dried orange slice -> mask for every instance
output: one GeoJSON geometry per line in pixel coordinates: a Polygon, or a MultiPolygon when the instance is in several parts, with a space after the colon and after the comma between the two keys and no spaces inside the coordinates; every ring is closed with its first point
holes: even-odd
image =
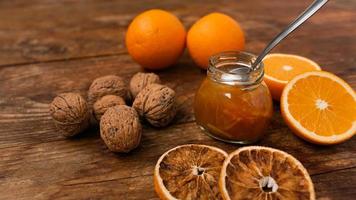
{"type": "Polygon", "coordinates": [[[297,75],[307,72],[312,71],[320,71],[321,69],[318,64],[311,60],[307,58],[301,56],[289,54],[280,54],[274,53],[276,54],[270,54],[265,57],[263,61],[264,65],[265,73],[264,80],[270,90],[271,94],[274,99],[279,101],[283,90],[287,83],[293,78],[297,75]]]}
{"type": "Polygon", "coordinates": [[[285,121],[295,134],[308,141],[319,144],[334,144],[342,142],[352,137],[356,131],[356,96],[355,92],[348,84],[338,77],[328,72],[308,72],[297,76],[288,83],[283,92],[281,99],[281,107],[282,115],[285,121]]]}
{"type": "Polygon", "coordinates": [[[258,200],[311,200],[315,199],[315,194],[313,184],[309,175],[301,163],[292,156],[282,151],[273,148],[253,146],[240,148],[231,153],[225,161],[223,165],[219,182],[220,190],[224,200],[245,200],[249,199],[258,200]]]}
{"type": "Polygon", "coordinates": [[[203,199],[221,199],[221,197],[218,186],[218,181],[222,164],[227,156],[227,153],[222,150],[215,147],[204,145],[189,144],[187,145],[178,146],[164,153],[159,159],[155,167],[154,174],[154,179],[155,189],[158,195],[162,199],[203,199]]]}

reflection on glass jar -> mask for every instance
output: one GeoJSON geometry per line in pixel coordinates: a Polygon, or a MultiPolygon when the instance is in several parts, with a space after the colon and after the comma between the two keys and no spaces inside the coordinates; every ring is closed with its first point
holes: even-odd
{"type": "Polygon", "coordinates": [[[248,53],[238,52],[225,52],[212,57],[209,62],[208,75],[201,85],[196,94],[194,105],[196,122],[212,137],[227,142],[234,143],[247,144],[255,142],[262,137],[268,125],[273,113],[273,105],[270,93],[267,87],[263,81],[263,66],[262,62],[255,70],[251,69],[251,64],[256,57],[248,53]]]}

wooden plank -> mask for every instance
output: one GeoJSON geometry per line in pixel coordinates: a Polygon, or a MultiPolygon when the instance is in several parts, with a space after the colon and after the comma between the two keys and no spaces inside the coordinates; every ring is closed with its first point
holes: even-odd
{"type": "Polygon", "coordinates": [[[176,1],[157,1],[153,3],[150,1],[144,1],[139,3],[132,1],[37,1],[18,1],[14,3],[0,2],[0,19],[7,19],[0,22],[0,65],[4,65],[53,60],[102,55],[110,55],[119,53],[124,51],[124,33],[128,25],[135,15],[147,9],[154,8],[161,8],[184,14],[187,8],[195,11],[196,14],[201,14],[210,8],[211,9],[218,4],[202,4],[202,1],[189,2],[189,7],[186,6],[186,2],[176,1]],[[203,7],[203,9],[197,9],[197,7],[203,7]]]}
{"type": "MultiPolygon", "coordinates": [[[[2,127],[0,134],[0,153],[1,157],[0,164],[0,188],[2,188],[2,196],[6,199],[14,199],[34,197],[38,199],[59,198],[77,198],[81,199],[92,198],[113,198],[117,195],[131,199],[155,198],[152,183],[152,174],[155,163],[160,155],[167,150],[177,145],[189,143],[197,143],[217,146],[229,152],[233,151],[237,146],[225,144],[212,139],[205,135],[194,122],[174,125],[164,129],[155,129],[145,125],[142,143],[138,149],[129,154],[116,154],[109,152],[99,137],[97,128],[93,128],[78,137],[71,139],[65,139],[58,135],[47,113],[48,105],[23,98],[1,99],[0,110],[0,127],[2,127]]],[[[332,180],[340,183],[337,188],[347,188],[350,196],[354,194],[355,185],[350,183],[353,179],[343,182],[347,173],[355,172],[346,170],[343,176],[335,176],[333,171],[356,167],[356,154],[355,138],[342,144],[328,147],[321,147],[309,144],[295,137],[281,121],[280,115],[276,113],[271,128],[267,131],[268,135],[258,144],[273,147],[289,152],[302,162],[311,174],[317,175],[313,179],[316,185],[318,195],[319,189],[322,196],[333,197],[339,197],[340,193],[333,194],[329,188],[334,186],[332,180]],[[328,173],[323,177],[322,173],[328,173]]]]}
{"type": "Polygon", "coordinates": [[[317,195],[317,199],[324,200],[331,200],[329,199],[338,200],[336,199],[343,200],[350,200],[355,199],[356,195],[355,185],[356,179],[356,168],[350,168],[352,169],[339,170],[329,173],[317,175],[312,176],[317,195]]]}
{"type": "MultiPolygon", "coordinates": [[[[57,94],[61,92],[75,91],[80,92],[84,95],[94,79],[103,75],[114,74],[121,76],[128,82],[134,73],[142,71],[139,65],[133,62],[127,54],[117,56],[99,57],[95,58],[55,62],[26,65],[22,65],[14,67],[4,67],[0,68],[0,96],[22,96],[41,101],[49,102],[57,94]]],[[[175,66],[163,71],[156,72],[160,77],[163,83],[175,89],[180,94],[193,94],[204,77],[205,73],[193,65],[191,60],[186,56],[175,66]]]]}
{"type": "MultiPolygon", "coordinates": [[[[122,197],[126,199],[157,199],[152,187],[152,170],[157,159],[165,151],[179,144],[194,143],[208,144],[220,147],[229,152],[238,147],[215,141],[204,135],[194,122],[192,106],[195,92],[205,73],[194,66],[186,53],[173,68],[158,72],[164,83],[175,89],[179,96],[180,109],[173,125],[165,129],[155,129],[145,124],[142,144],[138,149],[128,155],[116,154],[109,152],[99,137],[97,128],[93,127],[81,136],[67,140],[59,136],[48,114],[48,104],[57,93],[71,91],[77,91],[84,95],[92,80],[100,75],[117,74],[128,80],[135,72],[143,70],[126,54],[123,42],[124,31],[132,18],[138,13],[147,9],[157,7],[172,11],[183,20],[184,25],[188,27],[201,16],[212,11],[224,12],[236,18],[242,24],[247,36],[247,51],[258,53],[269,40],[306,7],[309,1],[299,1],[283,2],[279,0],[229,1],[165,1],[157,2],[145,1],[138,3],[134,1],[38,1],[0,1],[0,80],[0,184],[1,191],[0,199],[52,199],[57,198],[74,199],[103,198],[108,199],[122,197]]],[[[319,13],[278,47],[275,51],[300,54],[315,60],[325,69],[339,75],[356,88],[356,80],[354,64],[354,53],[356,49],[355,27],[356,21],[356,2],[348,0],[332,1],[319,13]]],[[[302,162],[312,175],[318,197],[322,199],[351,199],[355,196],[356,148],[354,138],[342,144],[328,147],[322,147],[310,144],[294,136],[282,120],[276,103],[272,126],[267,131],[268,135],[258,145],[270,146],[289,152],[302,162]]]]}
{"type": "MultiPolygon", "coordinates": [[[[30,149],[38,145],[50,148],[52,148],[56,142],[65,147],[57,147],[61,150],[65,150],[66,146],[73,148],[71,145],[79,144],[76,148],[80,152],[86,148],[90,149],[94,145],[100,144],[100,147],[93,147],[99,150],[107,149],[100,141],[97,128],[93,127],[77,138],[66,140],[58,134],[48,114],[48,105],[30,100],[26,98],[11,98],[9,99],[2,99],[0,106],[0,126],[2,127],[0,134],[0,147],[5,151],[11,153],[11,148],[17,149],[21,152],[23,150],[30,149]]],[[[256,145],[271,146],[289,152],[302,162],[312,174],[317,174],[345,168],[356,167],[356,147],[354,144],[356,137],[342,144],[331,146],[321,146],[313,145],[304,141],[293,135],[284,123],[280,115],[277,111],[273,118],[271,125],[267,131],[267,136],[256,145]]],[[[179,123],[179,119],[176,119],[171,126],[163,129],[156,129],[144,124],[144,139],[142,145],[143,147],[158,148],[153,151],[154,156],[158,156],[166,150],[180,144],[189,143],[204,143],[214,145],[224,149],[229,152],[235,149],[238,146],[230,145],[212,140],[203,133],[194,122],[179,123]]],[[[151,157],[150,153],[141,152],[141,156],[151,157]]],[[[9,159],[17,159],[17,153],[13,155],[9,155],[9,159]]],[[[97,155],[92,156],[97,158],[97,155]]]]}
{"type": "MultiPolygon", "coordinates": [[[[92,81],[96,78],[104,75],[113,74],[120,75],[128,82],[134,73],[142,70],[138,65],[132,62],[131,58],[128,55],[124,54],[119,56],[113,56],[57,62],[35,64],[12,67],[4,67],[0,69],[0,97],[16,97],[20,96],[29,98],[40,102],[47,103],[51,102],[56,95],[62,92],[79,92],[85,97],[88,89],[92,81]]],[[[192,106],[194,94],[203,78],[205,73],[196,67],[192,66],[191,62],[186,56],[175,66],[167,70],[157,72],[161,78],[162,82],[175,90],[178,95],[178,103],[180,108],[177,115],[178,123],[190,121],[194,120],[192,106]]]]}
{"type": "MultiPolygon", "coordinates": [[[[85,96],[91,82],[96,78],[105,75],[112,74],[121,75],[127,82],[137,71],[143,71],[138,64],[134,63],[127,54],[115,56],[97,57],[93,58],[63,61],[4,67],[0,68],[0,96],[4,97],[9,96],[21,96],[26,97],[43,102],[50,102],[56,94],[63,92],[74,91],[80,92],[85,96]]],[[[206,73],[206,72],[196,68],[188,55],[184,55],[176,65],[166,70],[156,72],[161,78],[164,83],[176,90],[179,95],[184,95],[192,99],[195,92],[206,73]]],[[[347,65],[343,65],[339,62],[332,66],[325,66],[324,69],[335,73],[346,80],[353,88],[356,88],[356,78],[354,73],[356,70],[351,64],[347,65]]],[[[349,52],[350,56],[352,52],[349,52]]]]}
{"type": "MultiPolygon", "coordinates": [[[[124,41],[124,33],[132,18],[142,11],[153,8],[161,8],[171,11],[181,19],[187,28],[201,16],[210,12],[217,11],[226,13],[237,19],[245,30],[247,37],[247,50],[252,52],[257,53],[264,47],[266,43],[308,5],[309,1],[301,1],[283,2],[279,0],[229,1],[182,1],[178,0],[166,1],[142,1],[138,3],[134,1],[40,1],[30,1],[23,1],[0,2],[0,20],[0,36],[0,65],[6,65],[88,57],[102,55],[111,55],[125,52],[124,41]]],[[[327,6],[291,37],[284,42],[276,51],[281,51],[295,53],[310,57],[326,66],[339,64],[335,67],[350,67],[353,60],[352,52],[355,52],[356,40],[354,36],[356,32],[354,28],[356,22],[355,3],[349,0],[329,1],[327,6]],[[333,55],[331,60],[329,54],[333,55]]]]}
{"type": "MultiPolygon", "coordinates": [[[[173,126],[166,129],[157,130],[145,125],[143,142],[140,148],[130,155],[116,155],[109,152],[99,138],[97,129],[93,128],[84,135],[72,140],[64,140],[56,131],[48,115],[48,103],[58,92],[73,91],[78,91],[85,95],[91,81],[96,77],[108,74],[118,74],[128,79],[141,68],[133,63],[127,55],[114,56],[37,64],[12,67],[5,67],[0,70],[0,128],[0,152],[2,156],[0,174],[4,177],[1,181],[5,186],[6,195],[20,195],[8,197],[27,197],[36,191],[45,197],[61,197],[75,193],[79,193],[85,198],[88,193],[79,191],[86,187],[93,188],[92,196],[101,195],[124,194],[121,190],[104,188],[116,182],[119,186],[126,184],[125,190],[129,189],[127,185],[134,184],[142,185],[133,190],[134,198],[140,198],[139,193],[149,193],[148,197],[155,197],[149,181],[154,164],[159,156],[168,149],[180,144],[191,143],[197,143],[210,144],[231,151],[237,147],[212,140],[203,134],[195,124],[192,107],[194,94],[200,82],[204,77],[204,72],[194,67],[186,55],[174,68],[159,72],[164,82],[177,91],[181,105],[178,116],[173,126]],[[12,194],[11,190],[20,185],[18,193],[12,194]],[[36,171],[34,175],[25,173],[29,171],[36,171]],[[52,185],[49,189],[43,185],[52,185]],[[142,182],[137,182],[142,177],[142,182]],[[67,184],[76,186],[65,186],[67,184]]],[[[340,145],[328,147],[320,147],[305,142],[295,137],[282,121],[277,104],[275,104],[275,113],[271,127],[267,131],[269,135],[257,144],[274,147],[289,152],[301,161],[312,174],[326,173],[356,166],[354,139],[340,145]]],[[[345,77],[353,77],[346,74],[341,75],[345,77]]]]}

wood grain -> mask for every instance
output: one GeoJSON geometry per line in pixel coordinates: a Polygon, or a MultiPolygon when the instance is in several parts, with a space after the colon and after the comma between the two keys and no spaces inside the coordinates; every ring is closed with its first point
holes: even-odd
{"type": "MultiPolygon", "coordinates": [[[[152,8],[161,8],[171,11],[181,19],[187,28],[202,15],[215,11],[227,13],[237,19],[245,30],[247,37],[247,49],[251,52],[258,53],[266,43],[308,5],[309,1],[305,0],[282,3],[278,0],[255,0],[251,1],[245,0],[239,2],[231,1],[182,1],[178,0],[164,1],[143,1],[139,3],[127,1],[107,1],[103,2],[89,1],[44,1],[38,0],[29,2],[23,1],[0,2],[0,30],[0,65],[9,65],[14,64],[88,57],[92,56],[117,54],[125,51],[123,39],[126,28],[134,16],[143,11],[152,8]]],[[[352,0],[335,0],[329,2],[327,6],[282,44],[276,51],[284,51],[308,56],[325,65],[341,64],[350,67],[354,58],[345,56],[355,48],[356,43],[353,37],[356,31],[353,27],[356,20],[355,6],[352,0]],[[328,59],[328,53],[333,53],[333,59],[328,59]],[[342,44],[342,48],[335,44],[342,44]]]]}
{"type": "MultiPolygon", "coordinates": [[[[142,143],[138,149],[127,155],[110,153],[99,137],[97,127],[92,127],[81,135],[72,139],[65,139],[58,134],[48,114],[48,104],[57,93],[72,91],[80,92],[84,97],[92,80],[97,77],[109,74],[117,74],[128,80],[135,73],[142,70],[127,54],[123,42],[124,32],[131,19],[141,11],[156,7],[169,10],[181,18],[187,28],[202,15],[214,11],[224,12],[239,20],[246,33],[248,51],[258,53],[268,41],[308,5],[309,1],[252,0],[232,1],[139,1],[57,1],[35,0],[37,1],[0,1],[0,183],[0,199],[158,199],[153,191],[152,174],[154,165],[160,155],[167,150],[177,145],[189,143],[199,143],[217,146],[229,152],[239,147],[222,143],[209,138],[195,125],[192,105],[195,92],[206,73],[198,69],[186,53],[173,67],[158,73],[164,83],[177,90],[179,105],[179,112],[172,125],[164,129],[154,129],[145,123],[142,143]]],[[[343,78],[355,89],[356,85],[356,70],[354,66],[356,47],[356,2],[351,0],[332,1],[321,11],[277,48],[276,52],[294,53],[309,57],[319,63],[323,69],[335,73],[343,78]]],[[[257,144],[284,150],[300,160],[312,176],[318,199],[354,199],[356,188],[355,172],[356,166],[356,151],[355,138],[339,145],[323,147],[310,144],[294,136],[284,123],[279,113],[279,105],[275,103],[275,112],[272,123],[265,138],[257,144]]]]}
{"type": "MultiPolygon", "coordinates": [[[[0,124],[3,128],[0,133],[1,158],[0,173],[0,186],[6,193],[6,199],[28,198],[35,190],[39,199],[63,198],[67,195],[82,199],[93,197],[103,198],[128,195],[125,191],[133,191],[127,198],[139,199],[143,197],[141,192],[150,197],[155,197],[152,184],[153,167],[159,156],[167,150],[181,144],[192,143],[206,144],[220,147],[228,152],[235,150],[237,146],[225,144],[214,140],[205,135],[194,122],[190,122],[173,125],[165,129],[155,129],[145,125],[142,143],[139,148],[127,155],[110,153],[100,138],[97,128],[93,127],[78,137],[67,140],[58,134],[48,114],[48,105],[20,97],[3,100],[0,105],[0,124]],[[90,188],[93,193],[82,192],[86,188],[90,188]],[[9,192],[17,189],[17,193],[9,192]],[[117,185],[121,189],[115,189],[117,185]],[[47,185],[51,187],[43,187],[47,185]]],[[[256,145],[268,146],[280,149],[290,153],[302,162],[308,170],[317,186],[315,190],[323,195],[330,196],[329,187],[333,187],[334,181],[318,183],[318,177],[325,179],[321,174],[327,173],[338,181],[340,177],[333,177],[332,174],[343,169],[354,169],[356,165],[354,138],[338,146],[320,147],[309,144],[295,137],[281,121],[281,116],[276,114],[266,137],[256,145]]],[[[349,181],[343,183],[340,179],[341,184],[350,188],[349,181]]],[[[354,194],[350,192],[350,197],[354,194]]]]}

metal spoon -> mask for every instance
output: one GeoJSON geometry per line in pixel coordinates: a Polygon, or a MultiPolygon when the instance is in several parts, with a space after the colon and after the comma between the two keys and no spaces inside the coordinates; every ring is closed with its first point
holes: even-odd
{"type": "Polygon", "coordinates": [[[251,64],[253,70],[254,70],[267,54],[277,45],[287,36],[291,33],[308,19],[314,14],[324,5],[329,1],[327,0],[316,0],[302,13],[291,23],[280,33],[271,41],[259,55],[256,59],[254,63],[251,64]]]}

